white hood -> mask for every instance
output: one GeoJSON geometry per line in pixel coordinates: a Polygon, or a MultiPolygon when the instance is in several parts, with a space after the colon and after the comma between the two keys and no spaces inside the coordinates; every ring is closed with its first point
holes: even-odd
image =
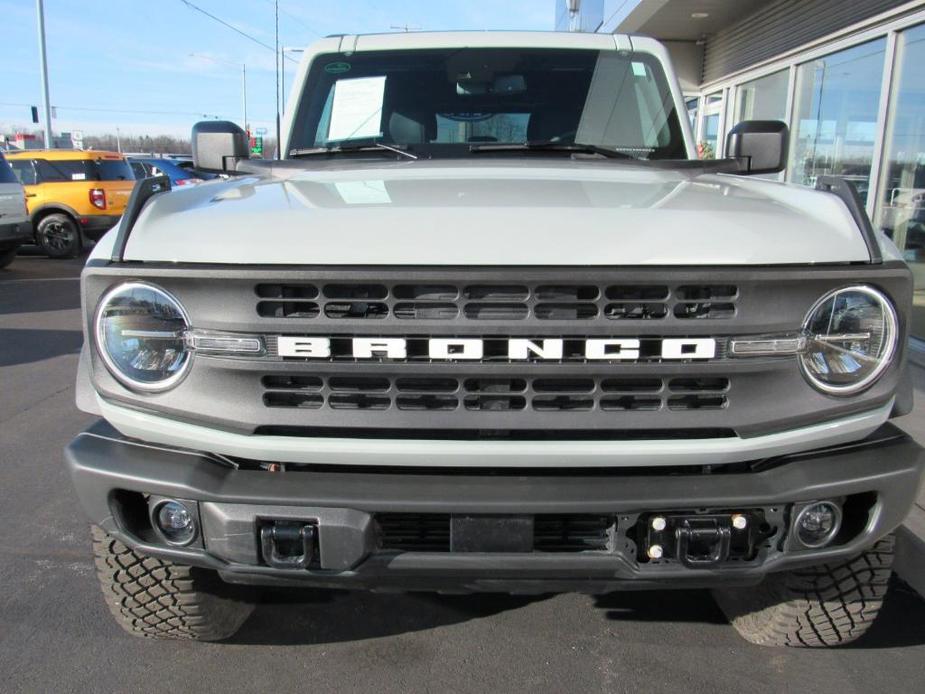
{"type": "Polygon", "coordinates": [[[385,162],[319,162],[317,169],[295,171],[287,180],[246,177],[177,190],[153,200],[140,215],[126,247],[125,260],[241,264],[561,266],[689,265],[751,265],[868,262],[868,247],[843,203],[833,195],[795,186],[729,175],[695,174],[610,161],[550,161],[520,157],[516,159],[385,162]]]}

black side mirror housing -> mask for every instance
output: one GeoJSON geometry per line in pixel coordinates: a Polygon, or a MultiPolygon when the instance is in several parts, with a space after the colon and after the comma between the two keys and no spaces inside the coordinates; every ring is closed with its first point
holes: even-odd
{"type": "Polygon", "coordinates": [[[228,121],[210,121],[199,121],[193,126],[191,138],[192,154],[195,168],[217,173],[231,173],[235,171],[237,161],[249,159],[249,145],[246,132],[235,123],[228,121]]]}
{"type": "Polygon", "coordinates": [[[738,172],[744,175],[753,175],[775,173],[782,171],[786,168],[789,148],[789,128],[783,121],[761,120],[741,121],[731,129],[727,136],[726,147],[726,156],[739,160],[743,168],[738,172]]]}

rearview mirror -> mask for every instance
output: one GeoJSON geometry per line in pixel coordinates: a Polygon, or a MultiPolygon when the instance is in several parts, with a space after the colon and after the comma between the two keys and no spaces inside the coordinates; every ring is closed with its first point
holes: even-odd
{"type": "Polygon", "coordinates": [[[211,172],[224,173],[233,172],[238,161],[249,159],[249,145],[246,132],[232,121],[200,121],[193,126],[191,140],[194,167],[211,172]]]}
{"type": "Polygon", "coordinates": [[[740,160],[744,167],[739,173],[746,175],[753,175],[775,173],[782,171],[786,168],[789,142],[789,131],[787,125],[781,121],[759,120],[741,121],[728,132],[726,144],[726,156],[740,160]]]}
{"type": "Polygon", "coordinates": [[[524,76],[520,74],[496,76],[491,82],[469,80],[457,81],[456,92],[458,96],[472,96],[490,94],[512,95],[524,93],[527,88],[524,76]]]}

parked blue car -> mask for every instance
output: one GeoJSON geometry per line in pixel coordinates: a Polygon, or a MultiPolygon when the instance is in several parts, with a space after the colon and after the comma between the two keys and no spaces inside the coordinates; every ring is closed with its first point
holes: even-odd
{"type": "Polygon", "coordinates": [[[152,176],[167,175],[170,179],[173,187],[197,184],[214,177],[214,175],[192,169],[192,161],[166,158],[150,158],[130,157],[128,160],[138,180],[152,176]]]}

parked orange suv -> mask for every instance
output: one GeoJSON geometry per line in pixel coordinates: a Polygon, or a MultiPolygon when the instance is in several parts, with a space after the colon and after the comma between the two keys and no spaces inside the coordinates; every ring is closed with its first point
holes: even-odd
{"type": "Polygon", "coordinates": [[[35,241],[50,257],[59,258],[74,257],[81,251],[84,239],[97,240],[117,223],[125,207],[135,183],[134,174],[122,154],[114,152],[70,150],[30,150],[5,155],[25,190],[28,210],[31,219],[35,241]]]}

